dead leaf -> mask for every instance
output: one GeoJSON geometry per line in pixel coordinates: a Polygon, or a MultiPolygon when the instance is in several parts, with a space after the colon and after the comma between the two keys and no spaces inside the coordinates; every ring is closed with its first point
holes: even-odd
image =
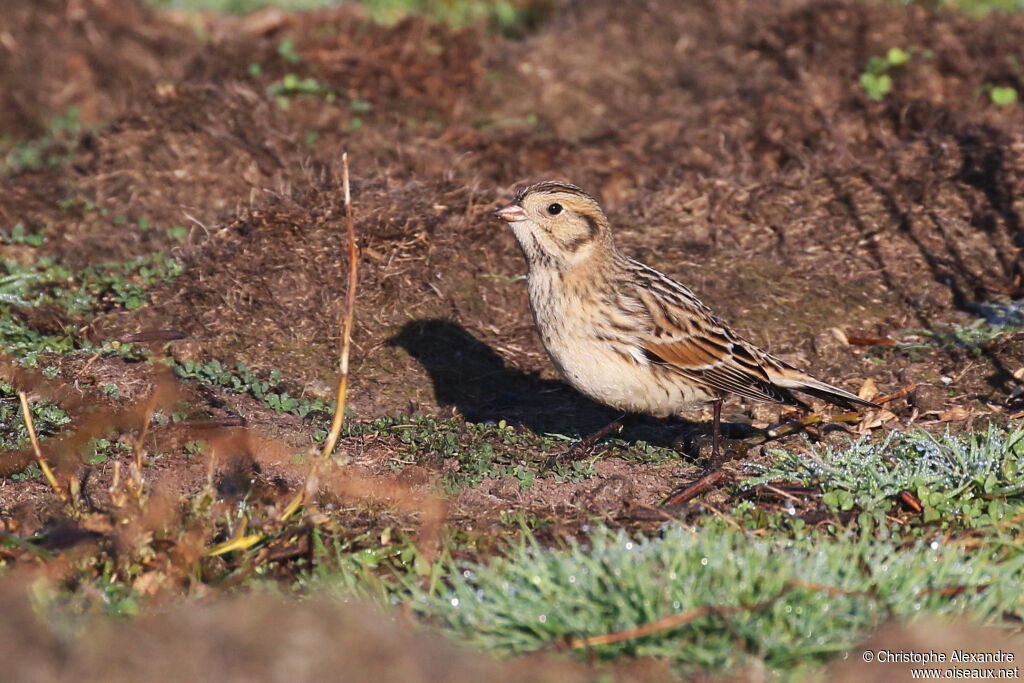
{"type": "Polygon", "coordinates": [[[895,414],[887,410],[883,409],[879,411],[867,413],[859,426],[858,430],[862,435],[873,429],[880,427],[885,423],[898,418],[895,414]]]}
{"type": "Polygon", "coordinates": [[[876,384],[873,379],[867,378],[859,390],[858,395],[861,399],[870,400],[876,396],[879,392],[876,384]]]}
{"type": "Polygon", "coordinates": [[[968,419],[972,414],[964,406],[956,406],[939,414],[938,420],[943,422],[956,421],[960,421],[968,419]]]}

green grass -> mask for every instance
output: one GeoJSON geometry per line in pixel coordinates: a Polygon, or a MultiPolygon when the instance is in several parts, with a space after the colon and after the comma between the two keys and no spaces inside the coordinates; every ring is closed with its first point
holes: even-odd
{"type": "Polygon", "coordinates": [[[489,24],[503,30],[514,30],[537,19],[544,10],[542,3],[506,0],[362,0],[350,2],[343,0],[148,0],[154,5],[192,11],[231,13],[246,13],[270,6],[277,7],[287,11],[309,10],[345,4],[358,5],[364,8],[373,20],[385,24],[393,23],[411,14],[423,14],[456,27],[474,24],[489,24]]]}
{"type": "Polygon", "coordinates": [[[29,140],[16,140],[0,135],[0,179],[26,170],[35,170],[60,165],[69,159],[71,154],[71,144],[83,130],[78,107],[71,107],[50,119],[43,136],[29,140]]]}
{"type": "Polygon", "coordinates": [[[917,329],[909,331],[925,338],[930,344],[948,350],[963,349],[980,356],[984,346],[1006,335],[1013,334],[1024,330],[1024,324],[1018,323],[992,324],[982,317],[967,325],[954,324],[930,330],[917,329]]]}
{"type": "Polygon", "coordinates": [[[39,247],[46,241],[45,230],[41,229],[33,231],[26,229],[23,223],[17,223],[8,231],[0,230],[0,244],[15,245],[23,245],[31,247],[39,247]]]}
{"type": "Polygon", "coordinates": [[[902,491],[909,491],[918,497],[924,507],[923,522],[941,521],[945,525],[975,527],[1000,521],[1020,510],[1024,502],[1024,427],[1008,431],[990,425],[987,430],[957,435],[949,433],[934,436],[924,431],[892,432],[881,438],[863,437],[842,448],[823,447],[808,443],[805,452],[773,450],[771,463],[757,468],[761,473],[744,483],[748,487],[769,482],[792,482],[821,489],[823,502],[834,510],[889,511],[902,491]]]}
{"type": "Polygon", "coordinates": [[[947,351],[962,351],[977,356],[982,355],[986,348],[1024,330],[1024,302],[1020,301],[975,304],[971,310],[980,316],[967,325],[957,323],[939,324],[930,329],[920,328],[905,329],[895,336],[897,343],[871,347],[870,354],[876,359],[894,352],[907,354],[911,359],[919,358],[921,354],[938,348],[947,351]]]}
{"type": "Polygon", "coordinates": [[[322,8],[329,6],[343,4],[343,0],[149,0],[150,4],[160,7],[172,8],[188,11],[196,11],[226,13],[248,13],[266,7],[276,7],[286,11],[298,11],[322,8]]]}
{"type": "Polygon", "coordinates": [[[641,441],[631,443],[618,439],[607,442],[607,448],[597,448],[591,457],[580,460],[568,460],[546,469],[549,456],[564,452],[575,442],[574,438],[559,434],[536,434],[524,428],[508,424],[504,421],[476,423],[453,417],[428,416],[408,417],[384,417],[361,423],[351,422],[345,426],[344,436],[375,436],[391,440],[396,451],[392,466],[397,471],[410,464],[418,464],[444,471],[442,480],[446,494],[451,494],[468,487],[476,486],[486,477],[511,477],[517,479],[521,489],[529,489],[540,477],[553,477],[560,481],[579,481],[596,476],[593,464],[597,458],[618,457],[639,463],[660,463],[680,456],[669,448],[656,447],[641,441]]]}
{"type": "MultiPolygon", "coordinates": [[[[991,12],[1013,12],[1024,11],[1024,0],[931,0],[928,5],[956,10],[972,16],[983,16],[991,12]]],[[[902,0],[905,4],[909,4],[911,0],[902,0]]]]}
{"type": "Polygon", "coordinates": [[[271,410],[293,414],[305,418],[316,411],[330,417],[334,410],[334,402],[311,400],[290,396],[288,392],[281,387],[283,379],[280,369],[272,368],[263,376],[241,363],[236,364],[233,368],[215,359],[207,362],[196,361],[172,362],[173,371],[178,377],[225,389],[231,393],[248,394],[261,401],[271,410]]]}
{"type": "Polygon", "coordinates": [[[510,531],[504,551],[484,561],[458,561],[467,554],[451,538],[441,561],[427,567],[409,544],[324,556],[312,584],[344,596],[356,592],[393,604],[409,604],[420,617],[445,629],[457,640],[500,655],[521,655],[558,646],[572,639],[628,630],[666,617],[709,606],[740,609],[725,615],[707,615],[644,637],[577,651],[583,658],[656,657],[670,660],[678,673],[737,671],[758,665],[788,676],[822,665],[886,620],[957,614],[1008,625],[1024,616],[1019,584],[1024,578],[1024,550],[1019,527],[1024,507],[1024,429],[1005,430],[992,426],[982,432],[932,437],[922,431],[859,439],[842,448],[808,446],[808,454],[774,450],[772,459],[746,486],[783,481],[818,488],[832,519],[815,529],[786,511],[770,512],[747,500],[723,509],[727,519],[706,516],[694,529],[672,524],[648,538],[600,527],[559,547],[542,547],[524,524],[510,531]],[[913,525],[896,523],[886,517],[903,489],[917,493],[926,509],[913,525]],[[959,529],[961,540],[946,538],[944,529],[959,529]],[[864,512],[851,518],[842,513],[855,508],[864,512]]]}
{"type": "MultiPolygon", "coordinates": [[[[20,405],[15,388],[6,382],[0,380],[0,450],[6,451],[19,449],[28,445],[28,434],[22,416],[20,405]]],[[[30,408],[37,433],[41,438],[55,433],[71,421],[69,416],[57,406],[47,402],[30,402],[30,408]]]]}
{"type": "Polygon", "coordinates": [[[7,259],[0,260],[0,350],[25,366],[35,366],[41,353],[66,353],[77,350],[93,352],[97,349],[90,344],[77,339],[74,329],[66,329],[59,332],[45,332],[33,327],[17,314],[34,308],[53,307],[72,323],[91,319],[98,313],[117,309],[132,310],[140,307],[148,301],[146,290],[157,283],[180,275],[183,267],[175,260],[158,254],[129,261],[97,264],[75,272],[45,256],[29,264],[7,259]]]}
{"type": "MultiPolygon", "coordinates": [[[[1024,613],[1019,586],[1024,577],[1024,558],[1018,542],[1009,548],[996,543],[970,549],[953,544],[920,542],[911,544],[852,537],[756,538],[716,520],[692,529],[674,526],[652,539],[599,527],[586,540],[550,550],[527,538],[505,555],[486,563],[450,563],[443,581],[428,581],[428,589],[400,587],[391,593],[391,602],[406,602],[423,618],[446,629],[455,639],[501,655],[518,655],[548,649],[572,639],[623,631],[702,607],[751,607],[725,616],[710,615],[643,637],[577,651],[581,658],[656,657],[670,660],[679,672],[738,670],[756,660],[777,671],[821,662],[849,648],[868,631],[889,618],[910,619],[927,614],[968,614],[986,621],[1019,619],[1024,613]]],[[[351,590],[351,581],[342,579],[340,593],[351,590]]]]}

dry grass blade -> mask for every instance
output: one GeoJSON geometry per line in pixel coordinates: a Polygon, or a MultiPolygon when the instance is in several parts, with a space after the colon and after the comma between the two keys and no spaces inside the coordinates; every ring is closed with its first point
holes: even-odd
{"type": "Polygon", "coordinates": [[[772,604],[777,601],[790,591],[795,586],[787,585],[779,594],[766,600],[749,605],[722,607],[705,605],[679,614],[668,616],[632,629],[592,637],[573,639],[559,649],[577,649],[605,645],[646,636],[650,634],[684,625],[702,617],[712,615],[725,616],[741,612],[755,611],[772,604]]]}
{"type": "Polygon", "coordinates": [[[36,433],[31,413],[25,392],[19,390],[18,395],[26,427],[37,461],[42,472],[49,483],[62,502],[66,504],[68,501],[67,497],[59,485],[53,472],[43,456],[36,433]]]}
{"type": "Polygon", "coordinates": [[[808,582],[793,580],[787,582],[778,594],[767,599],[753,604],[720,607],[720,606],[707,605],[659,619],[634,628],[597,636],[572,639],[555,649],[577,649],[605,645],[646,636],[661,631],[684,625],[702,617],[713,615],[724,617],[736,613],[757,611],[773,604],[795,589],[801,589],[836,596],[857,596],[869,598],[876,598],[872,594],[859,591],[848,591],[839,588],[808,582]]]}

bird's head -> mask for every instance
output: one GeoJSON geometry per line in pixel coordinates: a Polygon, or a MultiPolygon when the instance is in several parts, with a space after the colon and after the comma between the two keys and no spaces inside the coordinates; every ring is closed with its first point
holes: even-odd
{"type": "Polygon", "coordinates": [[[529,262],[531,267],[551,267],[562,270],[567,270],[590,260],[596,255],[602,254],[611,248],[610,228],[607,218],[594,198],[578,187],[564,182],[546,181],[522,189],[510,204],[494,212],[494,215],[509,223],[529,262]]]}

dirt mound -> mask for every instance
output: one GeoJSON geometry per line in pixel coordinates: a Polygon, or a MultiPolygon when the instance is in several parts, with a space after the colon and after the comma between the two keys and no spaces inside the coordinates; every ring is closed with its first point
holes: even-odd
{"type": "MultiPolygon", "coordinates": [[[[184,253],[190,283],[174,282],[155,292],[144,323],[136,315],[107,321],[103,329],[121,333],[123,326],[177,325],[191,334],[205,353],[233,358],[259,368],[277,364],[301,387],[316,379],[329,380],[335,374],[339,306],[345,280],[343,261],[343,195],[330,179],[327,184],[282,195],[220,227],[201,247],[184,253]]],[[[476,197],[476,209],[465,211],[475,201],[471,190],[452,183],[388,183],[358,179],[354,187],[364,259],[359,294],[357,382],[367,381],[368,409],[379,409],[390,391],[401,385],[401,380],[373,370],[392,362],[398,352],[384,343],[404,320],[442,315],[488,315],[482,303],[495,289],[492,279],[465,277],[470,272],[485,274],[490,270],[478,249],[465,249],[467,244],[486,244],[489,224],[480,216],[493,200],[476,197]]],[[[500,249],[508,259],[512,245],[500,249]]]]}
{"type": "Polygon", "coordinates": [[[173,24],[140,3],[130,0],[12,0],[6,3],[0,23],[0,129],[6,136],[27,138],[41,136],[55,115],[76,106],[82,123],[94,124],[119,114],[134,96],[152,89],[159,79],[175,80],[201,44],[187,27],[173,24]]]}
{"type": "MultiPolygon", "coordinates": [[[[1,599],[7,618],[3,626],[3,652],[10,663],[9,673],[18,680],[51,681],[217,680],[232,681],[320,681],[337,679],[339,670],[355,680],[452,681],[592,681],[595,670],[552,656],[503,663],[457,647],[438,636],[414,631],[409,624],[368,604],[341,604],[326,598],[294,604],[262,594],[241,596],[197,607],[178,608],[125,622],[96,619],[76,639],[59,638],[42,624],[19,591],[8,587],[1,599]]],[[[606,668],[622,681],[673,680],[664,665],[641,661],[606,668]]]]}
{"type": "Polygon", "coordinates": [[[312,96],[293,105],[304,112],[297,117],[309,116],[308,124],[349,126],[354,115],[362,122],[380,121],[412,123],[424,117],[448,120],[465,111],[467,96],[475,91],[483,76],[483,41],[476,29],[453,30],[423,17],[411,16],[392,26],[377,25],[357,10],[346,7],[313,12],[285,14],[273,9],[239,20],[219,17],[211,28],[220,36],[212,47],[189,64],[188,80],[218,82],[247,76],[275,94],[289,94],[289,83],[296,84],[292,93],[312,96]]]}
{"type": "Polygon", "coordinates": [[[46,233],[46,251],[74,268],[107,260],[119,260],[177,245],[167,231],[177,225],[192,232],[194,241],[202,241],[218,221],[262,200],[267,192],[283,191],[303,176],[297,144],[272,106],[244,83],[231,82],[223,84],[169,84],[142,105],[134,106],[101,131],[84,134],[70,166],[24,174],[9,181],[13,191],[0,200],[0,211],[16,218],[28,228],[46,233]]]}

